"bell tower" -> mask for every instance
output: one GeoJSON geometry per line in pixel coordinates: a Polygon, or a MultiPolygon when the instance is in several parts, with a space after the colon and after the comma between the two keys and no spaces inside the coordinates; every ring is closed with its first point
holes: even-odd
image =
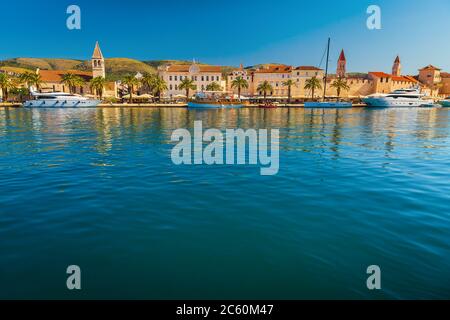
{"type": "Polygon", "coordinates": [[[392,74],[395,76],[400,76],[401,74],[401,64],[399,56],[397,56],[394,62],[392,70],[392,74]]]}
{"type": "Polygon", "coordinates": [[[345,78],[346,76],[346,59],[343,48],[342,50],[339,57],[337,65],[337,71],[336,73],[337,77],[341,78],[345,78]]]}
{"type": "Polygon", "coordinates": [[[105,78],[105,71],[104,58],[100,49],[98,41],[97,40],[92,57],[92,68],[93,78],[97,77],[101,77],[105,78]]]}

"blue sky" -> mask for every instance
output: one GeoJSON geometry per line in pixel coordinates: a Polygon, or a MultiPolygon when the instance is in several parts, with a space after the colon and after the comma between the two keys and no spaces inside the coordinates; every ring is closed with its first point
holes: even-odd
{"type": "Polygon", "coordinates": [[[165,59],[196,59],[206,63],[228,65],[251,65],[259,63],[275,62],[296,65],[319,65],[329,35],[332,39],[331,65],[334,69],[340,49],[345,48],[349,71],[390,71],[393,60],[398,53],[402,58],[404,73],[415,74],[418,68],[431,63],[450,72],[450,0],[371,0],[310,1],[296,0],[260,1],[246,0],[135,1],[100,0],[40,1],[23,0],[19,2],[10,1],[3,3],[0,23],[3,29],[0,44],[0,59],[19,57],[43,57],[89,59],[96,39],[100,42],[105,57],[126,57],[144,60],[165,59]],[[383,29],[370,31],[366,27],[366,8],[373,3],[381,7],[383,29]],[[67,30],[66,25],[66,9],[71,3],[81,7],[81,30],[67,30]]]}

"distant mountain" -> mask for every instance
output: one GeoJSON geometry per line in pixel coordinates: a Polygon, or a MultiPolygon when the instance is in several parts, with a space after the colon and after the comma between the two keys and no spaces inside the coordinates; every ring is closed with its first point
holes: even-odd
{"type": "MultiPolygon", "coordinates": [[[[41,58],[15,58],[1,61],[0,62],[0,68],[8,69],[11,71],[22,72],[27,70],[34,71],[38,68],[45,70],[81,70],[86,71],[91,70],[90,60],[61,59],[41,58]]],[[[142,61],[126,58],[105,58],[106,72],[108,80],[117,80],[123,78],[125,75],[134,74],[138,72],[143,73],[155,73],[158,67],[165,64],[191,64],[191,61],[173,60],[154,60],[142,61]]],[[[232,67],[222,67],[224,74],[233,68],[232,67]]]]}

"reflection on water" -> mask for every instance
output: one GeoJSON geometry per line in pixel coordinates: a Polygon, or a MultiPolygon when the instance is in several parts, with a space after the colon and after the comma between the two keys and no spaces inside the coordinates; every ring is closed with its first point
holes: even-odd
{"type": "Polygon", "coordinates": [[[85,275],[83,298],[346,298],[450,298],[450,168],[449,109],[367,109],[359,108],[340,110],[290,109],[223,109],[200,111],[177,108],[117,108],[40,110],[0,108],[0,284],[0,298],[71,298],[64,288],[65,267],[70,264],[80,264],[85,275]],[[280,132],[280,170],[277,176],[261,177],[258,169],[247,166],[174,166],[170,160],[171,134],[175,128],[193,128],[195,120],[203,120],[203,128],[278,128],[280,132]],[[372,292],[365,287],[367,265],[378,264],[382,270],[382,292],[372,292]]]}
{"type": "MultiPolygon", "coordinates": [[[[333,152],[338,152],[343,135],[357,136],[361,139],[367,139],[366,147],[370,147],[371,143],[379,145],[379,139],[383,139],[387,153],[394,151],[396,136],[410,136],[419,139],[444,139],[448,137],[449,113],[447,109],[389,109],[369,110],[361,108],[338,110],[302,109],[298,108],[290,109],[283,108],[270,110],[252,109],[222,109],[202,111],[188,110],[184,108],[111,108],[91,109],[27,110],[2,108],[0,112],[0,135],[7,136],[19,130],[28,131],[33,143],[39,144],[41,134],[52,135],[55,140],[63,145],[70,142],[77,143],[77,137],[63,134],[79,129],[95,130],[98,152],[106,152],[111,149],[114,139],[123,135],[138,135],[148,130],[159,137],[156,143],[169,143],[172,130],[179,128],[193,128],[194,121],[202,120],[204,128],[281,128],[285,139],[309,139],[329,146],[333,152]],[[375,141],[369,137],[376,137],[375,141]]],[[[283,147],[289,148],[289,144],[283,147]]]]}

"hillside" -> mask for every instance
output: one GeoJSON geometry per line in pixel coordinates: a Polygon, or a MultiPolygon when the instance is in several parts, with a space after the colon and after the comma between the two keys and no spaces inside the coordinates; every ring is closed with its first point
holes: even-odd
{"type": "Polygon", "coordinates": [[[63,70],[74,69],[83,62],[81,60],[63,59],[34,58],[16,58],[7,60],[0,62],[0,66],[5,66],[21,68],[25,69],[34,70],[37,68],[48,70],[63,70]]]}
{"type": "MultiPolygon", "coordinates": [[[[39,58],[15,58],[1,61],[0,62],[0,69],[8,69],[11,71],[22,72],[28,70],[34,71],[37,67],[43,70],[70,70],[70,69],[87,71],[91,69],[90,60],[61,59],[39,58]]],[[[123,78],[125,75],[134,74],[138,72],[143,73],[155,73],[158,67],[165,64],[190,64],[190,61],[174,60],[154,60],[142,61],[126,58],[110,58],[105,60],[106,72],[108,80],[117,80],[123,78]]],[[[221,71],[225,73],[232,69],[232,67],[223,67],[221,71]]]]}

